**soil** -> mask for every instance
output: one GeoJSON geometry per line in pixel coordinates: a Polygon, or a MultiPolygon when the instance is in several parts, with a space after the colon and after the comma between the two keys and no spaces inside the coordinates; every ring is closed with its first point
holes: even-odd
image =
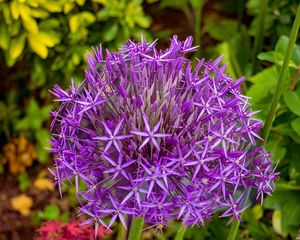
{"type": "MultiPolygon", "coordinates": [[[[40,226],[35,226],[31,219],[34,212],[33,212],[27,217],[23,216],[12,208],[10,204],[10,199],[22,193],[19,189],[18,185],[18,181],[16,177],[11,175],[4,176],[0,176],[0,181],[1,185],[0,190],[0,240],[30,240],[34,239],[34,235],[35,229],[40,226]]],[[[58,199],[57,190],[52,192],[48,190],[40,191],[32,187],[29,190],[24,192],[25,194],[33,199],[33,205],[31,209],[38,211],[44,209],[45,206],[51,203],[56,203],[61,206],[66,204],[63,200],[58,199]]]]}

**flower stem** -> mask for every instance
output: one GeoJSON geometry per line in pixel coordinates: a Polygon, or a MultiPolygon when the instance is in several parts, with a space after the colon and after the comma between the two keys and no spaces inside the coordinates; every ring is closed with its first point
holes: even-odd
{"type": "Polygon", "coordinates": [[[177,232],[177,233],[174,240],[182,240],[184,236],[186,229],[186,227],[181,227],[177,232]]]}
{"type": "Polygon", "coordinates": [[[228,236],[227,235],[227,240],[235,240],[236,236],[238,231],[239,225],[240,224],[238,220],[235,219],[231,224],[231,225],[228,236]]]}
{"type": "Polygon", "coordinates": [[[300,25],[300,3],[299,3],[296,15],[290,36],[287,51],[284,58],[282,67],[281,68],[280,73],[275,92],[273,96],[269,111],[266,120],[263,130],[264,145],[266,144],[272,124],[273,120],[275,116],[277,106],[281,97],[283,89],[289,62],[294,48],[300,25]]]}
{"type": "MultiPolygon", "coordinates": [[[[238,220],[234,219],[231,225],[231,227],[229,233],[227,237],[227,240],[235,240],[238,230],[240,223],[238,220]]],[[[252,188],[250,188],[252,187],[248,188],[245,195],[244,194],[245,198],[243,202],[242,207],[243,208],[245,208],[247,205],[247,201],[249,198],[252,188]]]]}
{"type": "MultiPolygon", "coordinates": [[[[200,45],[201,37],[201,29],[202,15],[204,0],[198,0],[194,1],[191,1],[192,9],[193,7],[194,16],[193,23],[194,31],[194,35],[195,45],[200,45]]],[[[201,52],[199,48],[197,52],[196,50],[194,57],[199,58],[201,54],[201,52]]],[[[196,61],[193,62],[196,63],[196,61]]]]}
{"type": "Polygon", "coordinates": [[[242,26],[243,19],[245,7],[245,0],[240,0],[238,3],[238,22],[237,31],[240,31],[242,26]]]}
{"type": "Polygon", "coordinates": [[[256,33],[254,41],[254,44],[252,52],[252,63],[253,65],[252,74],[255,74],[257,71],[258,65],[257,56],[260,51],[261,51],[263,42],[263,35],[264,31],[265,19],[267,8],[267,0],[261,0],[260,5],[260,9],[258,19],[258,24],[256,33]]]}
{"type": "Polygon", "coordinates": [[[140,218],[134,218],[132,221],[132,222],[129,233],[128,240],[140,240],[142,235],[143,228],[144,222],[144,218],[142,217],[138,217],[140,218]]]}
{"type": "Polygon", "coordinates": [[[199,45],[200,43],[200,34],[201,22],[202,14],[203,0],[198,0],[194,7],[195,14],[194,25],[195,42],[196,45],[199,45]]]}
{"type": "MultiPolygon", "coordinates": [[[[288,67],[288,64],[292,54],[298,33],[300,25],[300,3],[299,3],[297,11],[292,30],[290,35],[287,52],[286,52],[283,63],[280,73],[276,88],[276,90],[271,103],[270,109],[267,116],[266,122],[264,126],[263,131],[264,145],[266,144],[268,137],[272,124],[275,114],[277,106],[281,96],[284,84],[284,81],[288,67]]],[[[236,220],[235,219],[231,225],[231,227],[229,233],[227,237],[227,240],[235,240],[238,230],[240,222],[236,220]]]]}
{"type": "Polygon", "coordinates": [[[118,228],[118,233],[116,237],[116,240],[126,240],[126,231],[124,227],[120,222],[118,228]]]}

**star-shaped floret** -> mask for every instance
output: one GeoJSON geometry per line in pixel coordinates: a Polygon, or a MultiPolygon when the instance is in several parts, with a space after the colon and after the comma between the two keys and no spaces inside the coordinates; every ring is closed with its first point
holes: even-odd
{"type": "Polygon", "coordinates": [[[226,132],[224,126],[225,125],[222,119],[221,118],[220,125],[220,132],[212,131],[213,134],[217,137],[215,142],[211,148],[213,149],[221,143],[225,155],[227,158],[227,143],[232,143],[236,144],[236,141],[232,140],[234,139],[228,136],[232,133],[232,131],[236,126],[237,125],[233,124],[229,127],[228,126],[226,132]]]}
{"type": "Polygon", "coordinates": [[[157,133],[157,132],[159,129],[162,122],[162,120],[161,118],[152,130],[149,123],[149,122],[145,114],[143,114],[143,119],[145,126],[146,130],[145,132],[137,131],[131,131],[131,133],[144,137],[146,137],[139,149],[141,149],[150,141],[152,142],[157,149],[158,150],[160,150],[160,148],[156,138],[163,138],[169,136],[171,136],[171,134],[157,133]]]}
{"type": "Polygon", "coordinates": [[[108,227],[109,229],[118,217],[126,230],[127,230],[127,224],[125,219],[123,215],[133,215],[134,213],[134,212],[129,210],[121,204],[115,201],[111,195],[109,195],[109,198],[112,205],[112,208],[107,208],[99,210],[100,213],[108,214],[112,214],[113,215],[110,220],[108,227]]]}
{"type": "Polygon", "coordinates": [[[141,164],[142,166],[145,171],[146,175],[145,177],[138,179],[137,179],[134,181],[141,182],[146,182],[144,181],[150,182],[148,185],[147,197],[148,199],[151,194],[156,183],[162,190],[163,190],[167,193],[169,192],[167,188],[167,187],[166,183],[164,183],[166,180],[166,176],[171,173],[169,173],[163,172],[160,166],[156,166],[154,165],[149,168],[142,163],[141,164]]]}
{"type": "Polygon", "coordinates": [[[93,98],[90,93],[87,89],[84,89],[85,91],[86,96],[85,97],[84,95],[82,100],[76,100],[75,102],[80,104],[83,106],[81,112],[80,110],[79,114],[86,112],[91,109],[95,112],[93,113],[97,113],[97,106],[106,102],[106,100],[101,97],[102,89],[99,91],[98,91],[97,95],[93,98]]]}
{"type": "Polygon", "coordinates": [[[202,151],[198,152],[194,150],[193,149],[194,156],[195,156],[197,160],[188,162],[183,165],[186,166],[196,166],[193,176],[192,180],[194,180],[201,169],[202,168],[207,172],[211,171],[210,170],[206,163],[208,163],[219,158],[219,156],[217,155],[211,156],[207,156],[207,151],[208,143],[207,141],[206,147],[202,151]],[[199,154],[200,152],[201,156],[200,158],[199,154]]]}
{"type": "Polygon", "coordinates": [[[182,147],[179,145],[177,145],[177,148],[178,156],[172,158],[168,157],[165,158],[167,159],[174,163],[178,163],[176,164],[180,166],[185,166],[185,165],[188,161],[191,156],[191,155],[193,152],[193,148],[189,150],[189,151],[184,154],[183,152],[183,148],[184,150],[186,146],[182,147]]]}
{"type": "Polygon", "coordinates": [[[122,163],[123,161],[123,157],[121,153],[119,153],[118,161],[117,163],[111,159],[111,158],[106,155],[104,155],[104,157],[113,167],[108,170],[104,171],[104,173],[114,174],[112,179],[114,179],[120,174],[121,174],[127,179],[129,179],[127,172],[128,171],[124,171],[124,169],[131,165],[135,162],[137,161],[133,160],[132,160],[128,162],[122,163]]]}
{"type": "Polygon", "coordinates": [[[120,119],[122,120],[118,123],[113,132],[112,131],[107,125],[104,121],[102,123],[104,127],[106,132],[109,136],[102,136],[94,137],[93,139],[102,141],[106,141],[108,142],[103,152],[103,154],[107,152],[110,147],[111,147],[113,143],[114,145],[118,151],[119,152],[121,152],[121,149],[119,144],[118,141],[121,140],[132,137],[132,135],[118,135],[119,132],[121,127],[124,120],[125,119],[120,119]]]}
{"type": "Polygon", "coordinates": [[[232,216],[228,223],[226,224],[230,224],[233,220],[234,219],[238,219],[236,220],[241,221],[240,213],[244,211],[248,206],[243,208],[241,205],[243,204],[244,198],[243,199],[244,194],[245,193],[241,194],[237,200],[234,200],[232,196],[233,195],[229,195],[229,201],[227,200],[225,201],[227,202],[222,205],[228,207],[228,209],[219,217],[225,217],[232,216]]]}

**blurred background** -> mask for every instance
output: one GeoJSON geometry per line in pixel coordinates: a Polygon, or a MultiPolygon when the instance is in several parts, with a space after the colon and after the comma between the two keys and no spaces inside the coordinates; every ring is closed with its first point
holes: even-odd
{"type": "MultiPolygon", "coordinates": [[[[58,191],[52,183],[48,169],[51,165],[52,157],[44,148],[49,146],[49,112],[55,105],[49,91],[55,83],[67,88],[72,78],[77,82],[83,79],[83,72],[87,64],[85,53],[101,43],[104,48],[116,51],[128,38],[140,40],[142,34],[148,41],[159,39],[158,44],[160,48],[167,47],[171,36],[176,33],[181,40],[190,35],[194,36],[194,45],[200,45],[199,50],[193,57],[213,59],[223,53],[223,63],[228,64],[227,72],[235,79],[241,76],[247,77],[243,87],[244,94],[250,96],[253,109],[263,110],[256,116],[264,120],[272,97],[287,46],[291,29],[299,0],[0,0],[0,239],[60,239],[57,232],[68,231],[69,239],[77,239],[72,234],[94,233],[92,227],[83,228],[79,226],[80,219],[75,221],[77,202],[74,188],[63,189],[64,198],[60,199],[58,191]]],[[[273,160],[280,172],[280,179],[276,185],[276,190],[272,197],[266,197],[263,206],[256,202],[245,213],[238,234],[238,239],[296,239],[300,227],[300,47],[296,45],[291,59],[283,95],[276,113],[276,117],[267,145],[268,150],[273,153],[273,160]]],[[[192,228],[187,230],[185,239],[226,239],[229,228],[226,224],[228,219],[220,219],[216,216],[205,228],[192,228]]],[[[173,239],[180,225],[174,222],[167,229],[163,229],[164,235],[148,229],[144,234],[143,239],[173,239]]],[[[99,238],[124,240],[124,230],[116,223],[110,233],[100,228],[99,238]]]]}

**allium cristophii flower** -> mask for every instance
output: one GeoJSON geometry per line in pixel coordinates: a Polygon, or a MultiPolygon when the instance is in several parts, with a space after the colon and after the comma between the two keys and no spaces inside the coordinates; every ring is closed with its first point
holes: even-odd
{"type": "Polygon", "coordinates": [[[240,220],[240,214],[244,209],[243,204],[247,189],[252,188],[256,190],[258,198],[263,198],[264,194],[270,194],[274,189],[274,181],[277,175],[271,166],[270,156],[263,147],[255,146],[262,123],[254,118],[246,96],[242,96],[240,88],[243,78],[234,81],[224,73],[226,66],[220,66],[221,57],[213,61],[198,60],[194,69],[191,63],[184,55],[198,49],[193,47],[191,36],[182,42],[173,37],[169,48],[165,50],[157,50],[154,42],[150,44],[143,40],[139,44],[129,40],[119,51],[114,53],[107,51],[104,58],[101,47],[94,50],[93,56],[88,54],[88,68],[83,82],[77,86],[73,83],[67,91],[55,86],[52,92],[60,103],[58,111],[52,111],[53,121],[51,125],[52,137],[52,151],[55,155],[55,169],[51,170],[59,186],[71,182],[75,183],[81,205],[80,211],[90,216],[88,222],[95,222],[110,227],[118,218],[126,228],[127,218],[143,216],[149,226],[163,227],[169,220],[182,220],[185,225],[204,225],[216,211],[221,211],[220,217],[230,216],[240,220]],[[84,182],[87,188],[83,193],[78,191],[78,181],[84,182]],[[106,224],[103,219],[108,217],[110,221],[106,224]]]}

